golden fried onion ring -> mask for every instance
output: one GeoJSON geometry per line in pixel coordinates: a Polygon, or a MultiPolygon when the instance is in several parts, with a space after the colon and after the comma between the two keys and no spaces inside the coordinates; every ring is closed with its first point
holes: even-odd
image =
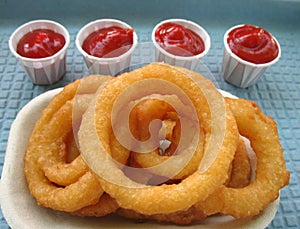
{"type": "Polygon", "coordinates": [[[230,215],[236,218],[240,218],[249,217],[257,215],[269,204],[278,198],[280,189],[289,183],[289,173],[286,168],[282,147],[281,147],[277,130],[277,125],[271,117],[266,116],[255,102],[243,99],[235,99],[225,98],[229,105],[237,122],[240,134],[249,139],[251,146],[255,153],[257,158],[256,172],[255,179],[247,186],[240,188],[231,188],[224,185],[216,190],[204,201],[196,204],[196,208],[203,210],[205,214],[209,215],[219,213],[226,215],[230,215]]]}
{"type": "MultiPolygon", "coordinates": [[[[69,212],[73,212],[89,205],[97,203],[103,192],[100,184],[96,177],[88,170],[84,169],[73,183],[69,182],[65,183],[66,186],[60,186],[60,181],[57,185],[47,178],[44,171],[48,171],[51,177],[55,180],[54,176],[50,168],[58,172],[56,175],[61,175],[62,171],[68,170],[67,176],[71,174],[73,170],[69,168],[62,169],[63,163],[58,166],[61,170],[56,170],[56,163],[62,163],[65,159],[63,156],[65,135],[72,130],[72,115],[74,99],[81,80],[78,80],[68,85],[57,95],[52,99],[50,103],[43,112],[40,118],[35,125],[26,151],[24,172],[30,191],[40,205],[57,210],[69,212]]],[[[66,167],[74,167],[81,159],[77,159],[66,167]]],[[[94,82],[96,81],[91,79],[91,77],[86,78],[94,82]]],[[[76,170],[82,170],[78,166],[76,170]]],[[[102,76],[100,80],[103,81],[102,76]]]]}
{"type": "Polygon", "coordinates": [[[231,215],[238,218],[256,215],[266,207],[270,203],[274,201],[279,195],[279,190],[289,183],[289,173],[286,169],[286,167],[282,148],[280,143],[276,124],[272,118],[265,115],[256,103],[242,99],[231,99],[227,98],[226,101],[230,106],[238,125],[239,132],[249,140],[257,158],[256,175],[255,180],[245,187],[240,189],[229,189],[221,188],[220,193],[223,201],[223,205],[221,211],[222,214],[231,215]]]}
{"type": "MultiPolygon", "coordinates": [[[[134,210],[144,214],[172,213],[177,211],[186,210],[199,201],[205,200],[211,192],[225,182],[228,174],[223,172],[228,170],[238,143],[238,133],[235,121],[230,111],[223,98],[210,81],[206,80],[201,75],[185,70],[160,63],[154,63],[147,66],[129,73],[126,73],[109,82],[106,86],[99,94],[94,104],[91,105],[83,117],[82,124],[79,131],[79,141],[82,156],[89,166],[97,175],[103,189],[116,200],[121,207],[134,210]],[[203,127],[205,131],[205,144],[203,160],[197,170],[178,184],[154,186],[145,185],[135,182],[124,175],[122,171],[110,157],[111,153],[109,142],[109,137],[112,130],[111,115],[114,103],[120,94],[128,87],[138,81],[152,79],[152,83],[159,79],[159,84],[164,81],[174,84],[187,94],[189,98],[195,106],[197,116],[201,124],[205,123],[209,125],[203,127]]],[[[157,88],[158,93],[163,88],[157,88]]],[[[146,91],[150,88],[142,88],[146,91]]],[[[155,93],[151,90],[151,94],[155,93]]]]}
{"type": "MultiPolygon", "coordinates": [[[[136,163],[142,167],[145,168],[153,167],[158,165],[169,159],[169,156],[174,156],[174,151],[178,150],[178,143],[179,143],[181,134],[180,133],[181,128],[180,121],[184,121],[183,125],[188,126],[189,134],[193,135],[194,131],[193,122],[189,121],[189,116],[190,112],[188,108],[183,105],[182,109],[186,110],[184,115],[183,111],[179,119],[177,114],[171,106],[162,99],[169,96],[164,95],[159,97],[155,96],[154,98],[145,100],[139,103],[134,107],[132,111],[136,117],[136,123],[134,123],[134,130],[139,136],[142,139],[148,138],[150,134],[148,129],[150,121],[154,119],[158,119],[163,120],[162,132],[169,132],[166,130],[164,131],[164,123],[166,128],[167,123],[174,122],[174,129],[168,131],[172,133],[170,133],[164,138],[158,140],[166,140],[170,141],[170,146],[165,152],[161,152],[160,148],[146,154],[136,153],[133,154],[133,157],[136,163]]],[[[196,151],[193,156],[189,162],[179,173],[172,177],[172,179],[181,179],[191,174],[196,171],[203,155],[203,150],[199,151],[196,151]]],[[[199,138],[200,140],[199,145],[204,143],[203,137],[203,133],[201,131],[199,138]]],[[[179,99],[176,96],[175,99],[179,99]]],[[[187,141],[189,140],[187,137],[187,141]]]]}

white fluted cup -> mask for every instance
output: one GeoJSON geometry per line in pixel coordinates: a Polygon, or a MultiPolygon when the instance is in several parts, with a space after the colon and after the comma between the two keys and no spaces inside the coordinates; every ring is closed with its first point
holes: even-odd
{"type": "Polygon", "coordinates": [[[232,52],[228,44],[227,39],[229,33],[234,29],[244,25],[238,25],[233,27],[226,31],[224,35],[224,49],[222,63],[222,74],[224,79],[229,83],[237,87],[242,88],[247,88],[255,84],[269,67],[278,61],[281,55],[281,50],[280,46],[278,42],[274,36],[272,36],[278,47],[278,54],[276,58],[271,61],[267,63],[259,64],[252,63],[248,61],[244,60],[232,52]]]}
{"type": "MultiPolygon", "coordinates": [[[[156,61],[160,62],[164,62],[175,66],[178,66],[187,68],[191,70],[195,70],[198,65],[200,60],[207,54],[210,49],[211,45],[211,40],[209,35],[205,29],[199,25],[192,21],[183,19],[170,19],[162,21],[155,26],[152,32],[152,41],[155,47],[155,57],[156,61]],[[155,33],[158,28],[165,23],[175,23],[181,25],[186,28],[191,30],[201,37],[200,38],[203,40],[205,46],[204,51],[197,55],[189,56],[179,56],[168,52],[164,49],[156,42],[155,33]]],[[[184,49],[183,52],[187,52],[184,49]]]]}
{"type": "Polygon", "coordinates": [[[76,46],[79,51],[83,56],[87,66],[89,69],[89,73],[94,74],[98,74],[109,75],[114,76],[128,68],[130,66],[131,58],[133,52],[138,42],[137,34],[134,30],[133,35],[133,43],[128,51],[119,56],[115,57],[106,57],[100,58],[89,54],[83,50],[82,46],[86,38],[92,33],[104,28],[107,28],[113,26],[117,26],[121,28],[128,29],[132,29],[132,27],[126,23],[122,21],[115,19],[100,19],[91,22],[81,28],[76,37],[76,46]]]}
{"type": "Polygon", "coordinates": [[[14,56],[19,60],[30,79],[34,84],[41,85],[50,85],[60,80],[66,71],[66,56],[67,48],[70,42],[70,38],[69,33],[65,27],[58,23],[50,20],[36,20],[25,23],[14,31],[10,37],[9,42],[9,47],[14,56]],[[17,47],[18,43],[23,36],[29,32],[33,31],[39,29],[48,29],[60,34],[64,36],[65,40],[65,45],[58,52],[51,56],[43,58],[30,58],[24,57],[17,53],[17,47]]]}

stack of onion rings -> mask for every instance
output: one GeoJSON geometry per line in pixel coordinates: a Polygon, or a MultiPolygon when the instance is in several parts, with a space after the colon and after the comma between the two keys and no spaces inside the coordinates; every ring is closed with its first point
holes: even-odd
{"type": "Polygon", "coordinates": [[[152,63],[142,68],[123,74],[115,78],[97,75],[87,77],[70,84],[51,101],[34,127],[25,156],[25,174],[30,191],[40,205],[79,216],[94,216],[99,217],[115,212],[121,216],[137,220],[151,220],[185,225],[196,221],[200,221],[214,214],[230,215],[236,218],[250,217],[259,214],[266,206],[277,198],[280,189],[289,183],[289,173],[286,169],[275,122],[263,113],[255,103],[245,100],[224,98],[211,82],[199,74],[189,70],[160,63],[152,63]],[[252,166],[242,136],[248,138],[257,158],[256,170],[252,166]]]}
{"type": "MultiPolygon", "coordinates": [[[[120,207],[137,211],[144,214],[163,214],[186,210],[199,201],[205,200],[212,191],[225,182],[228,174],[223,172],[228,170],[236,150],[238,139],[238,134],[235,122],[229,108],[217,90],[202,77],[199,81],[203,80],[201,84],[197,84],[182,71],[164,64],[151,64],[142,68],[120,76],[115,80],[110,81],[103,90],[98,93],[95,103],[91,105],[83,117],[82,123],[78,136],[82,155],[91,169],[97,174],[103,189],[117,201],[120,207]],[[132,101],[137,98],[157,93],[177,93],[173,88],[180,88],[179,95],[184,91],[196,108],[196,116],[203,126],[205,146],[202,150],[201,138],[196,139],[195,151],[204,150],[203,159],[195,172],[178,183],[169,185],[165,184],[153,186],[138,183],[127,177],[111,158],[109,138],[114,126],[111,116],[105,115],[112,113],[113,107],[120,95],[124,95],[121,106],[128,107],[126,100],[132,101]],[[220,99],[221,103],[207,101],[209,97],[204,95],[209,92],[215,98],[220,99]],[[148,85],[150,79],[152,87],[138,91],[144,79],[148,85]],[[214,116],[214,105],[223,110],[223,116],[214,116]],[[212,144],[217,139],[222,143],[212,148],[212,144]],[[129,84],[133,84],[134,90],[128,90],[129,84]],[[216,153],[212,159],[212,151],[216,153]],[[214,129],[218,125],[218,130],[214,129]]],[[[178,155],[184,155],[191,150],[189,146],[178,155]]],[[[172,164],[177,164],[176,159],[180,161],[182,157],[173,159],[172,164]]],[[[126,127],[126,123],[124,127],[118,127],[121,133],[126,127]]],[[[122,107],[116,113],[124,114],[122,107]]],[[[174,170],[171,164],[166,170],[174,170]]],[[[176,167],[177,171],[181,171],[183,167],[176,167]]],[[[126,141],[131,143],[132,140],[127,138],[126,141]]],[[[118,125],[123,124],[119,121],[118,125]]]]}

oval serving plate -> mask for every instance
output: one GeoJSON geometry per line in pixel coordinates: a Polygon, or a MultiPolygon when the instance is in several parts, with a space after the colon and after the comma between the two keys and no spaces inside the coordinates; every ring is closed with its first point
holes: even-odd
{"type": "MultiPolygon", "coordinates": [[[[12,229],[27,228],[43,229],[48,227],[60,229],[65,228],[84,228],[88,229],[113,227],[114,228],[143,228],[148,227],[168,229],[171,228],[177,228],[173,225],[164,225],[153,222],[137,223],[131,220],[122,218],[118,216],[113,215],[100,218],[96,218],[88,217],[84,218],[73,216],[42,207],[38,206],[35,200],[31,195],[28,189],[26,181],[23,172],[24,163],[23,161],[24,155],[31,132],[42,111],[48,104],[52,97],[61,91],[61,89],[55,89],[40,95],[29,102],[18,114],[11,127],[5,158],[0,186],[0,197],[2,212],[7,222],[12,229]]],[[[189,229],[214,228],[264,228],[268,226],[275,216],[279,205],[279,198],[272,203],[259,215],[250,219],[244,219],[236,220],[231,217],[219,216],[210,217],[198,224],[188,226],[189,229]]],[[[224,96],[231,97],[236,97],[231,94],[222,90],[221,92],[224,96]]],[[[184,228],[181,226],[176,226],[179,228],[184,228]]]]}

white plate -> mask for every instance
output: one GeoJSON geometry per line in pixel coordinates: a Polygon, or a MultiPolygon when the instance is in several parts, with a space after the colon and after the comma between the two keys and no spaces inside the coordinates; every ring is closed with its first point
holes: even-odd
{"type": "MultiPolygon", "coordinates": [[[[148,227],[168,229],[177,227],[173,225],[163,225],[152,222],[142,223],[134,223],[133,221],[121,218],[117,216],[111,216],[100,218],[82,218],[55,211],[38,206],[36,202],[29,192],[23,172],[24,163],[23,159],[28,140],[34,125],[43,110],[48,104],[54,95],[58,93],[61,89],[57,89],[47,92],[35,98],[31,101],[20,111],[12,125],[9,137],[0,186],[0,197],[2,212],[7,222],[12,229],[26,228],[31,229],[33,228],[38,229],[49,228],[50,224],[52,229],[73,228],[89,229],[96,228],[143,228],[148,227]]],[[[214,228],[265,228],[272,220],[276,214],[279,203],[278,199],[272,203],[259,215],[251,219],[234,220],[230,217],[224,217],[218,216],[214,217],[210,217],[199,225],[188,226],[189,229],[214,228]]],[[[234,97],[231,94],[221,91],[225,96],[234,97]]],[[[181,225],[177,228],[183,228],[181,225]]]]}

